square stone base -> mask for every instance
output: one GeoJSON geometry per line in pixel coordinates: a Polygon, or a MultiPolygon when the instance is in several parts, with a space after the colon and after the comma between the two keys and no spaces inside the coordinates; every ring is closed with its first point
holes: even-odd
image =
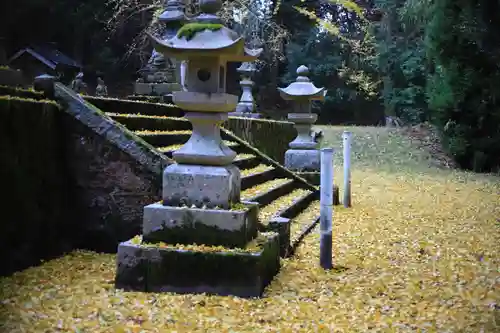
{"type": "Polygon", "coordinates": [[[192,293],[206,293],[226,296],[230,295],[242,297],[260,297],[266,287],[278,272],[280,267],[279,248],[279,242],[277,233],[260,234],[254,242],[259,245],[255,252],[234,252],[230,251],[210,252],[204,252],[187,249],[183,249],[163,247],[154,247],[146,245],[135,244],[131,241],[120,243],[118,247],[117,262],[117,271],[115,279],[115,287],[129,291],[192,293]]]}
{"type": "Polygon", "coordinates": [[[210,208],[221,207],[219,208],[229,209],[231,204],[240,202],[241,183],[241,176],[240,171],[235,165],[219,166],[209,166],[176,164],[172,164],[165,168],[163,175],[163,192],[162,197],[164,205],[173,206],[179,206],[186,205],[190,207],[193,205],[200,208],[204,206],[210,208]]]}
{"type": "Polygon", "coordinates": [[[223,210],[165,206],[159,203],[149,205],[144,208],[143,227],[143,239],[145,242],[152,243],[164,242],[170,244],[188,244],[221,245],[227,247],[245,247],[248,242],[257,236],[258,214],[258,203],[241,203],[242,207],[237,210],[223,210]]]}
{"type": "Polygon", "coordinates": [[[302,149],[290,149],[285,152],[285,167],[293,171],[313,171],[320,172],[320,151],[317,149],[308,149],[310,150],[302,149]]]}

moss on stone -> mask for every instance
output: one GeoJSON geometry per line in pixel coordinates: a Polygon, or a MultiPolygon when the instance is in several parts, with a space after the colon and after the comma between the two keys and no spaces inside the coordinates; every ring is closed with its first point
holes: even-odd
{"type": "Polygon", "coordinates": [[[194,244],[187,244],[159,242],[148,242],[144,240],[142,235],[135,235],[130,241],[131,244],[143,247],[168,249],[177,250],[184,250],[207,253],[222,253],[226,252],[231,253],[257,253],[262,251],[264,247],[268,242],[270,238],[277,234],[274,232],[261,232],[254,239],[250,241],[243,247],[229,247],[218,245],[194,244]]]}
{"type": "Polygon", "coordinates": [[[190,23],[181,27],[177,33],[177,37],[180,38],[185,37],[187,41],[191,40],[198,32],[206,31],[204,30],[217,31],[224,27],[223,26],[222,24],[212,23],[190,23]]]}
{"type": "MultiPolygon", "coordinates": [[[[280,267],[279,244],[276,233],[266,233],[258,236],[254,241],[250,242],[243,248],[227,248],[219,246],[191,245],[172,245],[164,243],[149,244],[145,243],[137,244],[142,239],[138,235],[130,242],[135,243],[134,247],[138,250],[135,256],[140,262],[130,268],[118,262],[116,285],[126,287],[130,290],[144,290],[154,292],[163,292],[198,293],[202,292],[223,295],[233,295],[243,297],[260,297],[265,287],[277,273],[280,267]],[[140,265],[146,261],[147,265],[140,265]],[[142,284],[135,283],[140,280],[142,284]],[[140,267],[139,272],[136,267],[140,267]]],[[[126,244],[119,247],[119,259],[120,257],[120,247],[127,248],[126,244]]]]}
{"type": "Polygon", "coordinates": [[[61,107],[58,103],[52,100],[42,99],[43,100],[38,100],[31,98],[26,98],[14,96],[0,96],[0,100],[5,101],[12,101],[17,102],[15,101],[22,102],[37,103],[48,104],[52,105],[60,109],[61,107]]]}
{"type": "Polygon", "coordinates": [[[35,100],[43,99],[43,92],[37,91],[36,91],[32,88],[21,88],[12,86],[0,85],[0,95],[4,95],[15,96],[19,97],[37,99],[35,100]]]}
{"type": "Polygon", "coordinates": [[[232,203],[230,209],[230,210],[237,211],[242,211],[248,208],[245,204],[241,203],[232,203]]]}

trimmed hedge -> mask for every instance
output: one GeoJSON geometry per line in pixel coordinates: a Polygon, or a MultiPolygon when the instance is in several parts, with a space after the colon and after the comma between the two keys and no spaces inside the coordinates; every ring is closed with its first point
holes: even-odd
{"type": "Polygon", "coordinates": [[[32,89],[26,89],[10,86],[8,86],[0,85],[0,95],[2,96],[6,95],[7,96],[12,96],[37,100],[41,100],[45,98],[42,92],[36,91],[32,89]]]}
{"type": "Polygon", "coordinates": [[[184,115],[183,111],[174,105],[170,104],[153,103],[146,101],[126,100],[111,98],[88,96],[83,96],[84,99],[98,108],[105,112],[112,113],[117,113],[121,114],[126,113],[132,114],[153,115],[161,116],[180,117],[184,115]]]}
{"type": "Polygon", "coordinates": [[[223,127],[229,130],[242,139],[262,152],[280,163],[284,163],[284,156],[289,144],[297,135],[296,130],[291,122],[260,119],[234,117],[230,117],[228,121],[223,124],[223,127]]]}
{"type": "Polygon", "coordinates": [[[70,250],[69,243],[65,241],[71,229],[66,218],[66,210],[70,201],[65,181],[64,158],[59,126],[59,105],[52,101],[27,99],[0,95],[0,162],[2,173],[2,185],[6,192],[2,201],[3,206],[2,213],[3,220],[0,226],[0,250],[3,255],[0,267],[0,275],[5,275],[38,263],[42,260],[59,254],[65,250],[70,250]]]}

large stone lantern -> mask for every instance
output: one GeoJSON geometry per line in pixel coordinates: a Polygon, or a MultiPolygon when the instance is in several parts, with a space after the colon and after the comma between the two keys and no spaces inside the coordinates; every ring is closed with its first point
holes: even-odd
{"type": "Polygon", "coordinates": [[[279,269],[279,242],[277,233],[258,234],[257,230],[258,218],[258,203],[240,202],[241,172],[232,162],[237,154],[222,143],[219,125],[228,118],[228,113],[234,109],[238,102],[238,97],[225,92],[226,63],[233,61],[253,61],[263,50],[248,50],[244,48],[244,40],[235,32],[225,27],[215,14],[221,7],[221,0],[199,0],[201,13],[194,22],[183,26],[173,38],[165,41],[149,34],[156,50],[168,57],[189,61],[187,72],[187,91],[177,91],[173,93],[173,102],[185,111],[185,116],[193,125],[192,135],[185,145],[172,155],[176,163],[164,168],[162,202],[144,207],[142,238],[119,244],[116,286],[130,290],[141,290],[157,292],[202,293],[258,297],[279,269]],[[216,250],[204,251],[207,246],[217,246],[216,250]],[[204,244],[201,248],[195,244],[204,244]]]}
{"type": "Polygon", "coordinates": [[[324,101],[327,91],[323,88],[318,88],[308,79],[309,71],[306,66],[300,66],[297,70],[298,79],[285,88],[278,88],[283,99],[293,101],[293,113],[288,113],[288,120],[294,123],[298,133],[297,137],[289,144],[290,149],[285,152],[285,167],[291,170],[299,172],[320,172],[320,160],[319,143],[315,141],[311,133],[311,128],[317,119],[317,115],[311,112],[311,101],[316,100],[324,101]]]}

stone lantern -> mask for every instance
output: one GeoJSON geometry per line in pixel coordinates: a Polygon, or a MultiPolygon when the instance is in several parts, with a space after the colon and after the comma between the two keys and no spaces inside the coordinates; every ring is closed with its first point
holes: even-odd
{"type": "MultiPolygon", "coordinates": [[[[142,77],[135,83],[134,93],[137,95],[170,96],[173,91],[177,91],[182,89],[181,85],[180,62],[172,58],[166,57],[161,53],[154,49],[150,58],[146,66],[139,71],[142,77]]],[[[165,9],[163,13],[158,17],[162,30],[162,39],[167,40],[174,37],[183,24],[189,21],[184,12],[185,6],[183,0],[167,0],[164,5],[165,9]]]]}
{"type": "Polygon", "coordinates": [[[319,143],[315,141],[311,134],[311,128],[317,119],[317,115],[311,112],[311,101],[316,100],[323,101],[327,91],[323,88],[318,88],[308,79],[309,71],[306,66],[300,66],[297,70],[298,79],[285,88],[278,88],[283,99],[293,101],[293,113],[288,113],[288,120],[294,123],[298,133],[297,137],[289,144],[290,149],[285,152],[285,167],[291,170],[299,172],[320,172],[320,160],[319,143]]]}
{"type": "Polygon", "coordinates": [[[177,91],[173,93],[173,102],[184,111],[193,128],[192,135],[183,147],[173,153],[173,159],[177,162],[166,167],[163,174],[162,202],[145,206],[141,239],[120,243],[118,248],[116,286],[129,290],[140,290],[157,292],[206,293],[247,297],[258,297],[279,269],[279,242],[277,233],[258,233],[258,203],[240,201],[241,178],[239,169],[231,163],[237,154],[226,146],[221,139],[219,126],[238,103],[238,96],[225,93],[225,75],[227,62],[253,61],[263,50],[248,50],[244,48],[244,40],[235,32],[225,27],[215,14],[222,5],[220,0],[199,0],[201,14],[193,22],[182,27],[175,37],[165,41],[149,34],[156,50],[168,57],[189,61],[187,72],[187,91],[177,91]],[[204,251],[195,245],[217,246],[216,250],[204,251]]]}
{"type": "Polygon", "coordinates": [[[242,90],[242,94],[239,102],[234,113],[229,114],[232,116],[236,116],[254,118],[259,118],[261,114],[255,113],[256,106],[252,91],[254,84],[252,80],[253,76],[256,71],[256,67],[255,62],[244,62],[237,70],[241,75],[241,79],[240,83],[242,90]]]}

